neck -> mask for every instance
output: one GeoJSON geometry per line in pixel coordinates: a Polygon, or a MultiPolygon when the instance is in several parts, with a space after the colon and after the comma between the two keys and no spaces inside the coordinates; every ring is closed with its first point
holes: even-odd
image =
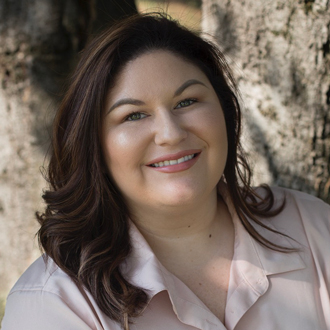
{"type": "Polygon", "coordinates": [[[134,222],[156,255],[163,264],[171,267],[169,263],[173,265],[183,259],[189,258],[190,255],[197,261],[204,261],[206,256],[211,254],[215,251],[219,251],[219,244],[225,236],[231,224],[230,217],[226,206],[215,190],[210,197],[197,204],[188,207],[172,208],[168,209],[164,212],[156,211],[140,213],[135,217],[134,222]]]}
{"type": "Polygon", "coordinates": [[[159,205],[156,209],[147,207],[143,208],[139,208],[135,213],[133,209],[133,219],[135,224],[144,236],[155,236],[171,238],[182,238],[204,230],[211,226],[216,217],[218,205],[218,199],[216,191],[213,191],[209,196],[198,203],[193,203],[189,205],[169,206],[163,207],[159,205]]]}

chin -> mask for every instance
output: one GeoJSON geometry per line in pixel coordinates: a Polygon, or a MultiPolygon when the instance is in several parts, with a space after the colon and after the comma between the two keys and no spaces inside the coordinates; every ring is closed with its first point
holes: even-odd
{"type": "Polygon", "coordinates": [[[165,197],[160,200],[160,204],[163,206],[170,206],[174,207],[191,205],[195,205],[197,201],[201,199],[200,198],[199,194],[195,191],[184,191],[180,190],[182,191],[176,191],[166,195],[165,197]]]}

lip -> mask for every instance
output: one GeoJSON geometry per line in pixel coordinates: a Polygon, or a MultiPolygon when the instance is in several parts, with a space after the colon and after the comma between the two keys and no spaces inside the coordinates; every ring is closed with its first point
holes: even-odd
{"type": "MultiPolygon", "coordinates": [[[[202,150],[200,149],[189,149],[191,150],[186,150],[171,154],[168,154],[154,159],[146,164],[144,165],[149,166],[155,163],[167,161],[165,160],[176,160],[185,156],[187,156],[193,154],[201,153],[202,150]]],[[[174,166],[173,164],[172,166],[174,166]]]]}
{"type": "Polygon", "coordinates": [[[157,158],[146,164],[150,169],[160,172],[167,173],[171,173],[184,171],[190,168],[196,163],[199,158],[201,151],[200,149],[190,149],[192,150],[187,150],[179,152],[174,154],[170,154],[157,158]],[[165,161],[166,160],[175,160],[185,156],[192,155],[190,154],[195,154],[197,155],[193,158],[187,161],[178,164],[159,167],[155,167],[149,166],[152,164],[165,161]]]}

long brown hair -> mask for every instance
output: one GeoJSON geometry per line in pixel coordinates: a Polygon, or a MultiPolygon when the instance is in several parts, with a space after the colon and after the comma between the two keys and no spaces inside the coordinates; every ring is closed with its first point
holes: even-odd
{"type": "Polygon", "coordinates": [[[241,114],[240,107],[236,96],[238,92],[235,81],[223,55],[217,47],[186,29],[162,14],[147,14],[131,17],[119,22],[93,40],[84,51],[55,119],[53,130],[51,156],[48,169],[49,190],[44,193],[43,198],[47,205],[45,212],[37,215],[41,227],[38,233],[40,245],[49,257],[79,285],[83,285],[92,295],[103,312],[111,318],[127,326],[128,317],[136,317],[146,304],[148,299],[147,292],[130,284],[128,280],[122,276],[119,266],[129,254],[131,249],[128,224],[129,211],[123,198],[111,178],[104,171],[105,165],[101,150],[101,128],[105,97],[111,88],[120,69],[129,61],[146,52],[157,49],[168,50],[195,64],[205,73],[216,91],[223,109],[226,123],[228,139],[228,157],[224,172],[224,178],[227,183],[229,193],[241,222],[254,239],[271,249],[286,251],[286,248],[279,246],[263,237],[255,229],[252,223],[257,223],[269,230],[274,231],[263,224],[257,217],[272,217],[281,211],[281,207],[274,210],[274,197],[269,187],[264,187],[266,192],[261,199],[250,186],[251,171],[246,161],[240,144],[241,114]]]}

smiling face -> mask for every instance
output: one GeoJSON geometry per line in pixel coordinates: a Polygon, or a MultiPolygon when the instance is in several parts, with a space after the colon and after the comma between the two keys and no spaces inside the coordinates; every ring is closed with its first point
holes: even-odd
{"type": "Polygon", "coordinates": [[[195,65],[168,51],[157,50],[140,56],[128,63],[119,74],[107,98],[102,131],[102,145],[104,158],[110,175],[123,195],[131,211],[136,214],[176,207],[184,207],[202,202],[211,195],[216,193],[216,186],[221,177],[226,163],[227,151],[227,137],[224,117],[217,95],[205,74],[195,65]]]}

